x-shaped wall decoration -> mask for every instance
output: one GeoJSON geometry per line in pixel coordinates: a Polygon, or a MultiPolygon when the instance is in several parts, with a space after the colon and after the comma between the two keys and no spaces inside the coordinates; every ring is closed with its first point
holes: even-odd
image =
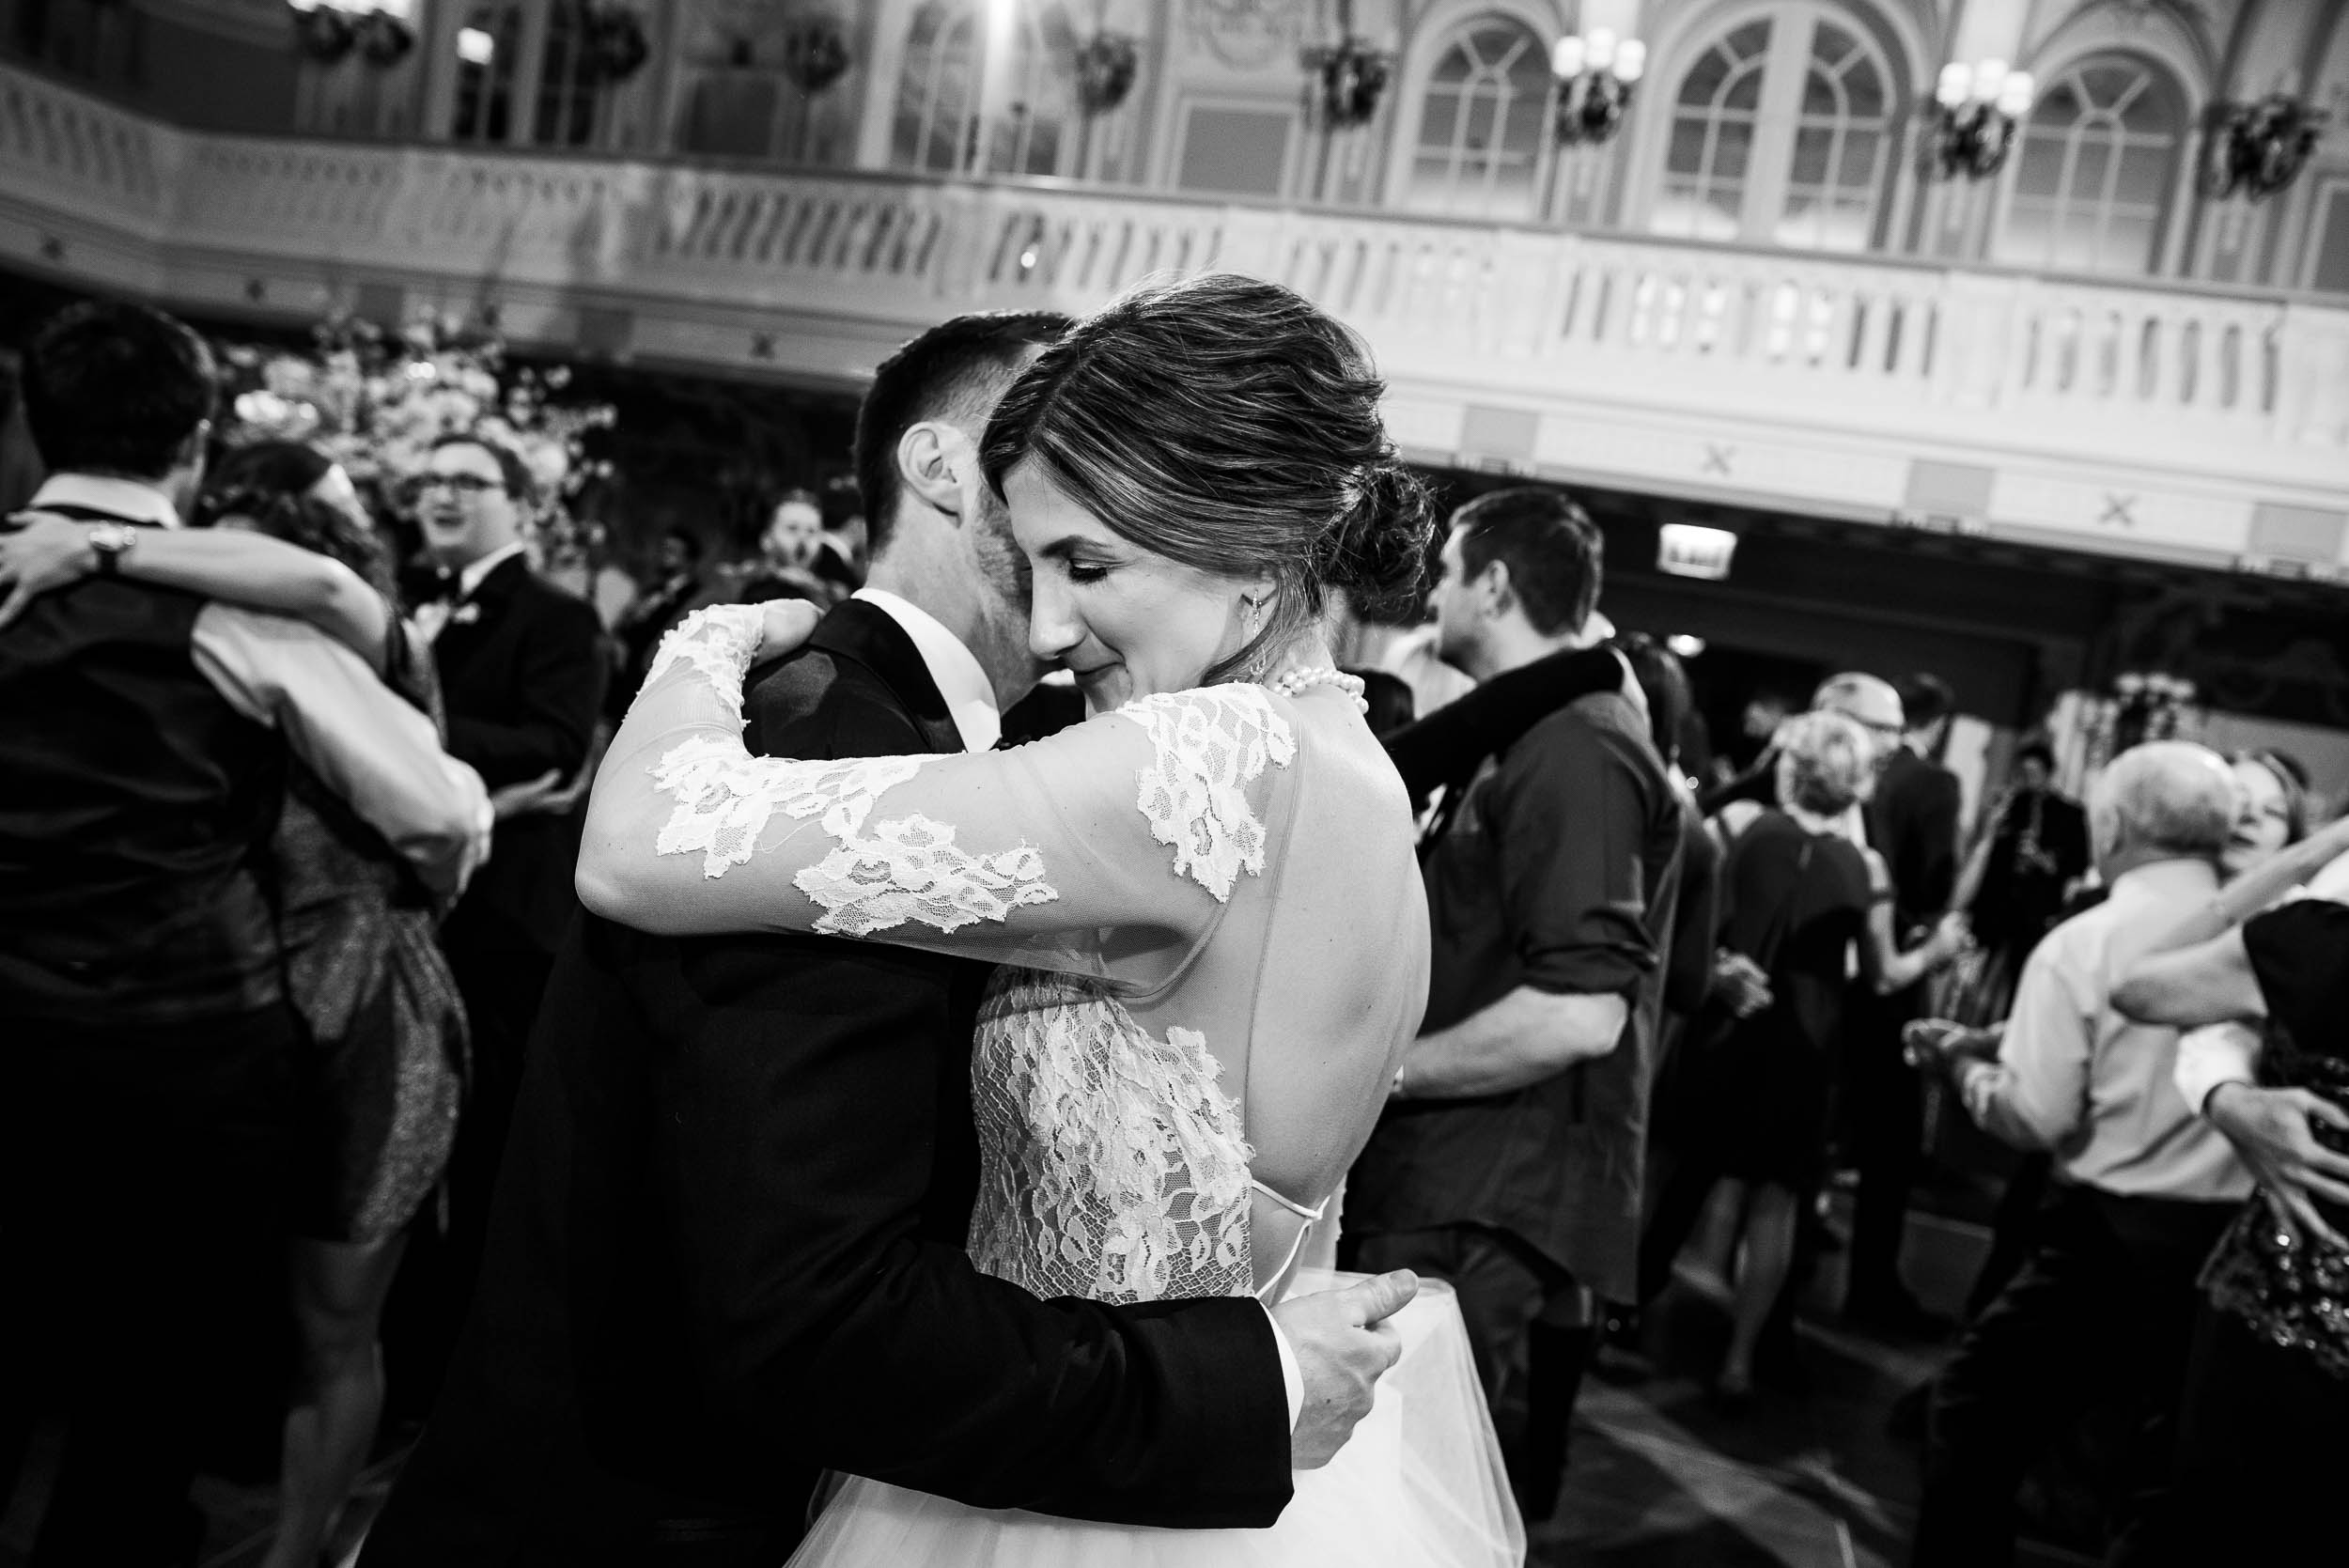
{"type": "Polygon", "coordinates": [[[752,358],[771,361],[777,357],[776,334],[766,332],[756,332],[752,334],[750,352],[752,358]]]}
{"type": "Polygon", "coordinates": [[[2098,518],[2098,525],[2133,529],[2138,525],[2132,512],[2138,498],[2135,494],[2124,495],[2107,492],[2105,496],[2103,509],[2098,518]]]}
{"type": "Polygon", "coordinates": [[[1735,449],[1733,445],[1707,442],[1704,447],[1704,453],[1701,473],[1717,474],[1726,476],[1730,474],[1735,449]]]}

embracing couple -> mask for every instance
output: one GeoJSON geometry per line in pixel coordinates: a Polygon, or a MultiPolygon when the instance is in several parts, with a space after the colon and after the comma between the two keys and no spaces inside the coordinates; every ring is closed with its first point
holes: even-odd
{"type": "Polygon", "coordinates": [[[553,970],[512,1130],[480,1292],[447,1389],[366,1545],[366,1564],[1091,1564],[1517,1563],[1524,1546],[1453,1298],[1404,1273],[1345,1282],[1305,1265],[1335,1227],[1330,1196],[1368,1137],[1426,1001],[1430,940],[1406,795],[1321,633],[1334,595],[1374,599],[1416,584],[1433,523],[1424,494],[1394,460],[1365,352],[1343,327],[1281,287],[1214,274],[1140,289],[1081,323],[1048,315],[958,318],[882,365],[859,418],[856,458],[875,546],[871,588],[823,616],[799,602],[706,609],[669,635],[597,779],[577,880],[588,911],[553,970]],[[1053,663],[1076,674],[1091,716],[1047,739],[999,751],[1000,712],[1053,663]]]}

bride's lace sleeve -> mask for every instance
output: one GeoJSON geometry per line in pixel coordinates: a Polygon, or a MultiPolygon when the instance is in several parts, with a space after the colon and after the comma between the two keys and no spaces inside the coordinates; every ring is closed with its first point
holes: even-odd
{"type": "Polygon", "coordinates": [[[579,891],[590,910],[645,930],[671,934],[788,930],[863,938],[1054,968],[1094,969],[1099,954],[1180,947],[1207,928],[1242,877],[1264,873],[1270,849],[1264,829],[1274,773],[1293,760],[1296,741],[1276,701],[1257,686],[1225,686],[1149,698],[1013,752],[827,761],[753,757],[742,743],[742,680],[760,645],[757,608],[723,605],[700,612],[668,637],[595,783],[579,870],[579,891]]]}

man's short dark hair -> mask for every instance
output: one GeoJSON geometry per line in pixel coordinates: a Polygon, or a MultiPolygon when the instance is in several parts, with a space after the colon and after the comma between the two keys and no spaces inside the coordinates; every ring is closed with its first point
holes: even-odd
{"type": "Polygon", "coordinates": [[[2016,767],[2028,762],[2036,761],[2052,775],[2057,760],[2052,745],[2045,738],[2030,737],[2020,742],[2015,753],[2014,760],[2016,767]]]}
{"type": "Polygon", "coordinates": [[[1454,513],[1452,523],[1460,539],[1465,576],[1472,581],[1498,560],[1507,567],[1512,586],[1533,630],[1547,636],[1581,629],[1596,606],[1603,574],[1603,537],[1588,514],[1563,491],[1541,487],[1521,487],[1493,491],[1472,500],[1454,513]]]}
{"type": "Polygon", "coordinates": [[[143,305],[110,302],[86,302],[66,308],[38,330],[23,358],[23,395],[27,427],[46,466],[53,472],[111,473],[156,480],[180,462],[190,441],[212,413],[215,398],[214,362],[202,339],[179,319],[143,305]]]}
{"type": "Polygon", "coordinates": [[[895,448],[907,428],[925,420],[945,419],[968,427],[977,441],[996,398],[1021,367],[1028,349],[1049,346],[1074,325],[1072,318],[1055,311],[972,313],[948,319],[907,342],[879,365],[860,407],[854,437],[855,476],[866,521],[869,552],[878,556],[889,543],[899,490],[895,448]]]}
{"type": "Polygon", "coordinates": [[[1921,673],[1910,677],[1900,689],[1906,725],[1910,731],[1921,730],[1955,712],[1955,697],[1948,684],[1935,675],[1921,673]]]}

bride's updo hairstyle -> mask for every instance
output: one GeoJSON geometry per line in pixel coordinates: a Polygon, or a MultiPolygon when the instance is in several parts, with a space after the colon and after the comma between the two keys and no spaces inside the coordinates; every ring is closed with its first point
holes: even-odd
{"type": "Polygon", "coordinates": [[[1247,645],[1206,674],[1207,682],[1259,676],[1275,651],[1321,617],[1330,590],[1345,590],[1358,608],[1375,610],[1415,595],[1422,582],[1435,519],[1423,486],[1398,462],[1377,410],[1383,386],[1352,332],[1286,287],[1230,272],[1144,284],[1076,326],[1031,365],[998,403],[982,442],[983,471],[999,496],[1009,470],[1033,458],[1056,488],[1133,545],[1196,568],[1231,577],[1268,576],[1275,583],[1260,629],[1247,645]]]}

